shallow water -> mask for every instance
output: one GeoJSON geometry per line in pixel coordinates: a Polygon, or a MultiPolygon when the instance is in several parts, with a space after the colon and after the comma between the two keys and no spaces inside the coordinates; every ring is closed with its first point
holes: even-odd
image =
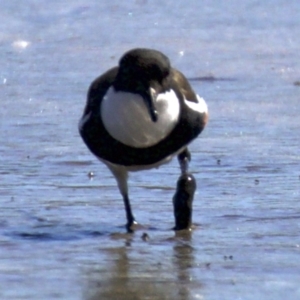
{"type": "Polygon", "coordinates": [[[300,111],[299,27],[300,7],[298,1],[226,1],[222,4],[216,1],[164,1],[138,0],[121,4],[117,1],[104,2],[75,0],[64,2],[33,1],[19,2],[13,0],[0,3],[0,102],[0,179],[0,293],[1,299],[239,299],[298,299],[300,295],[299,281],[300,227],[299,115],[300,111]],[[179,172],[177,161],[156,170],[132,174],[130,182],[133,209],[137,219],[144,227],[131,235],[124,233],[125,216],[122,202],[112,175],[87,150],[77,133],[77,123],[83,109],[88,85],[99,74],[115,64],[122,52],[137,46],[157,48],[169,56],[174,66],[185,73],[198,93],[206,99],[210,112],[210,121],[205,131],[191,146],[192,156],[191,170],[197,179],[198,188],[194,203],[193,220],[196,228],[190,233],[173,233],[174,222],[171,202],[179,172]],[[142,233],[148,233],[149,239],[142,239],[142,233]],[[88,178],[88,172],[94,172],[94,178],[88,178]]]}

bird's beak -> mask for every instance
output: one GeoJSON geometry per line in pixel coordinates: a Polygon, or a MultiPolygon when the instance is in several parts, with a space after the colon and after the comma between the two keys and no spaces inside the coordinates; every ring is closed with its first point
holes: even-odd
{"type": "Polygon", "coordinates": [[[146,105],[149,111],[150,116],[152,121],[155,122],[158,120],[158,113],[155,106],[157,95],[154,89],[150,87],[146,93],[145,92],[144,98],[146,105]]]}

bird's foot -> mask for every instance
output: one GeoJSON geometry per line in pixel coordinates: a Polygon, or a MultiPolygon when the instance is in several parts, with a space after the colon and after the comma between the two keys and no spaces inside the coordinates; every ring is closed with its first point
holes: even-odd
{"type": "Polygon", "coordinates": [[[134,220],[130,222],[129,221],[126,225],[126,228],[128,233],[133,233],[135,231],[139,229],[144,229],[144,227],[136,221],[134,220]]]}
{"type": "Polygon", "coordinates": [[[183,226],[177,225],[172,228],[172,230],[177,231],[184,231],[182,230],[187,231],[192,231],[192,224],[188,224],[187,226],[183,226]]]}

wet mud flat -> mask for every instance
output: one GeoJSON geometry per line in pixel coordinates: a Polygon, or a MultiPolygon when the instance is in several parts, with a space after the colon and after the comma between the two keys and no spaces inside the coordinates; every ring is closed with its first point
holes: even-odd
{"type": "MultiPolygon", "coordinates": [[[[45,147],[32,149],[27,146],[17,154],[10,151],[9,159],[2,162],[1,174],[3,179],[1,186],[2,207],[1,214],[1,298],[6,299],[169,299],[251,299],[255,298],[276,299],[289,295],[290,299],[297,299],[299,292],[299,207],[298,141],[293,127],[281,126],[284,121],[273,118],[274,112],[283,112],[285,103],[278,102],[274,106],[257,101],[255,110],[252,101],[242,106],[238,100],[230,100],[230,95],[235,94],[238,99],[243,80],[229,81],[197,82],[193,84],[211,93],[216,86],[227,102],[215,99],[210,103],[210,109],[219,119],[211,118],[209,126],[202,136],[194,142],[191,148],[192,156],[191,171],[195,177],[198,185],[193,205],[193,230],[174,233],[172,229],[174,222],[172,200],[180,170],[176,160],[156,170],[132,174],[130,181],[133,209],[142,227],[132,234],[126,234],[124,210],[114,179],[105,168],[98,162],[79,144],[74,158],[73,143],[79,143],[79,137],[74,134],[74,141],[64,142],[64,132],[56,131],[54,147],[50,127],[44,124],[44,130],[49,130],[49,138],[45,138],[45,147]],[[21,156],[22,160],[16,160],[15,156],[21,156]],[[255,118],[259,124],[252,123],[255,118]]],[[[23,120],[31,129],[18,144],[44,137],[44,132],[23,120]]],[[[19,132],[19,126],[15,118],[9,126],[19,132]]],[[[57,122],[58,115],[49,113],[53,123],[57,122]]],[[[297,87],[289,85],[291,95],[297,87]]],[[[8,140],[4,147],[11,147],[8,140]]],[[[291,117],[296,112],[289,110],[291,117]]]]}
{"type": "Polygon", "coordinates": [[[0,38],[1,51],[0,92],[1,105],[0,114],[0,298],[9,300],[26,299],[83,299],[87,300],[110,299],[298,299],[300,295],[299,282],[300,229],[299,116],[299,44],[298,3],[293,1],[283,6],[278,1],[273,5],[245,1],[238,5],[235,1],[186,4],[169,2],[162,6],[158,2],[136,1],[132,7],[130,3],[97,2],[90,0],[51,3],[45,2],[3,3],[0,12],[3,28],[0,38]],[[93,78],[116,63],[117,58],[126,50],[141,45],[147,47],[158,48],[169,56],[174,66],[186,74],[194,88],[209,104],[210,120],[202,135],[191,146],[192,159],[190,170],[198,183],[193,205],[193,231],[175,233],[172,200],[180,170],[176,160],[158,169],[134,174],[130,177],[130,192],[134,214],[142,227],[132,234],[126,234],[124,208],[113,177],[88,151],[80,139],[77,126],[84,104],[87,88],[93,78]],[[99,11],[106,12],[100,19],[99,11]]]}

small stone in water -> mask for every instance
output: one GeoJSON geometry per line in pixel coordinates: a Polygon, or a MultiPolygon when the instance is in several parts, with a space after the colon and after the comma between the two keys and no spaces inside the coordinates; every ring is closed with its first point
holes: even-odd
{"type": "Polygon", "coordinates": [[[226,256],[225,254],[224,259],[225,260],[230,259],[228,260],[233,260],[233,256],[232,255],[226,256]]]}
{"type": "Polygon", "coordinates": [[[88,174],[88,176],[90,179],[94,177],[95,176],[93,172],[91,170],[88,174]]]}
{"type": "Polygon", "coordinates": [[[143,233],[141,238],[142,238],[143,241],[148,241],[149,239],[149,235],[147,233],[143,233]]]}

